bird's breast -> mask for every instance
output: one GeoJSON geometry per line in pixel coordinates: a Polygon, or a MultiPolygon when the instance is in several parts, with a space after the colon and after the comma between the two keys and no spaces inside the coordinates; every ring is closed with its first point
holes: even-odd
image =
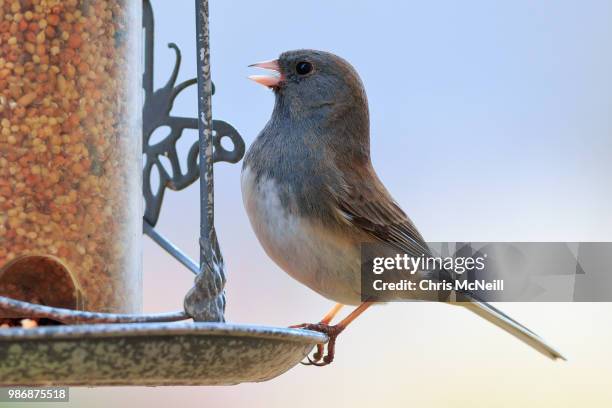
{"type": "Polygon", "coordinates": [[[315,219],[299,215],[289,210],[301,204],[288,202],[292,200],[292,193],[289,186],[284,186],[270,178],[256,176],[249,165],[244,167],[242,174],[241,183],[244,205],[255,233],[266,253],[286,272],[295,279],[329,299],[346,304],[356,304],[360,302],[360,255],[358,242],[337,232],[315,219]]]}

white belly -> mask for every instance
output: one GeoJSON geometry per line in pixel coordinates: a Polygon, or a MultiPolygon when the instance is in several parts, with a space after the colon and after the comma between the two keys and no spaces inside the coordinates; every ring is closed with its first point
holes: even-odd
{"type": "Polygon", "coordinates": [[[327,298],[345,304],[360,304],[360,257],[359,244],[342,238],[326,229],[318,223],[289,214],[283,208],[279,198],[278,189],[273,180],[260,179],[257,186],[253,174],[248,167],[243,170],[241,180],[243,201],[252,226],[256,235],[267,254],[284,270],[295,279],[327,298]]]}

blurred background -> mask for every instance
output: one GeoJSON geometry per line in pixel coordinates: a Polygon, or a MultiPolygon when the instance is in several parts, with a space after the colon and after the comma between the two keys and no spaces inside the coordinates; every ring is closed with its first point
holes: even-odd
{"type": "MultiPolygon", "coordinates": [[[[249,146],[269,118],[273,104],[272,92],[247,80],[248,64],[277,57],[284,50],[312,47],[337,53],[355,65],[368,91],[372,125],[372,159],[381,178],[428,241],[612,241],[612,53],[612,2],[607,0],[569,1],[390,1],[248,1],[210,0],[212,77],[217,89],[213,101],[213,117],[233,123],[249,146]]],[[[71,406],[280,407],[342,406],[513,407],[603,407],[612,404],[611,304],[510,303],[498,306],[560,349],[570,361],[554,363],[469,312],[441,304],[398,304],[376,307],[362,316],[340,337],[335,364],[323,369],[299,366],[272,382],[224,387],[200,387],[71,389],[71,406]]],[[[282,326],[319,319],[332,304],[291,279],[267,258],[252,232],[242,205],[239,180],[241,166],[222,163],[215,166],[216,224],[228,271],[228,321],[282,326]]],[[[174,54],[165,44],[176,41],[184,55],[178,82],[195,76],[194,2],[153,0],[156,22],[155,87],[165,84],[174,63],[174,54]]],[[[194,276],[145,238],[145,312],[178,310],[194,276]]],[[[167,192],[158,228],[197,260],[198,186],[179,193],[167,192]]],[[[175,114],[196,116],[196,89],[184,92],[175,105],[175,114]]]]}

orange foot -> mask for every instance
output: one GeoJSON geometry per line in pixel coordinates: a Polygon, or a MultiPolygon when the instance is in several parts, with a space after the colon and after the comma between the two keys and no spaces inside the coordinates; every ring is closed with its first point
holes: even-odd
{"type": "Polygon", "coordinates": [[[300,325],[303,329],[315,331],[328,335],[327,350],[325,354],[325,344],[317,344],[317,350],[312,356],[307,356],[308,362],[302,362],[303,365],[326,366],[333,362],[335,354],[335,346],[338,335],[344,330],[345,326],[341,326],[340,324],[332,326],[324,323],[319,323],[315,324],[310,324],[300,325]]]}
{"type": "Polygon", "coordinates": [[[319,323],[313,324],[302,324],[290,326],[290,328],[298,328],[320,332],[328,335],[327,352],[325,352],[325,344],[317,344],[317,350],[311,357],[307,356],[308,362],[303,362],[304,365],[325,366],[334,361],[336,340],[338,336],[346,327],[372,304],[371,302],[363,302],[343,320],[337,324],[333,326],[329,324],[333,318],[343,306],[338,303],[319,323]]]}

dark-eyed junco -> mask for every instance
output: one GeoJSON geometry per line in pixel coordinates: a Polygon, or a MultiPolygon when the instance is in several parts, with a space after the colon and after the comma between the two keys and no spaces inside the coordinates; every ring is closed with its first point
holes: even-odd
{"type": "MultiPolygon", "coordinates": [[[[244,204],[254,231],[267,254],[289,275],[318,293],[338,303],[318,324],[301,326],[327,333],[330,339],[325,357],[321,346],[311,360],[312,364],[323,365],[332,362],[336,336],[372,303],[361,301],[361,271],[360,244],[367,242],[381,242],[418,257],[428,248],[415,226],[393,199],[377,176],[370,159],[369,115],[366,94],[358,74],[347,61],[330,53],[313,50],[296,50],[283,53],[278,59],[251,65],[257,67],[277,71],[275,76],[250,76],[251,79],[272,89],[275,95],[275,105],[271,118],[248,151],[244,159],[241,182],[244,204]],[[329,324],[343,305],[359,305],[349,316],[334,326],[329,324]]],[[[564,358],[531,331],[486,303],[470,299],[460,304],[513,335],[552,359],[564,358]]]]}

